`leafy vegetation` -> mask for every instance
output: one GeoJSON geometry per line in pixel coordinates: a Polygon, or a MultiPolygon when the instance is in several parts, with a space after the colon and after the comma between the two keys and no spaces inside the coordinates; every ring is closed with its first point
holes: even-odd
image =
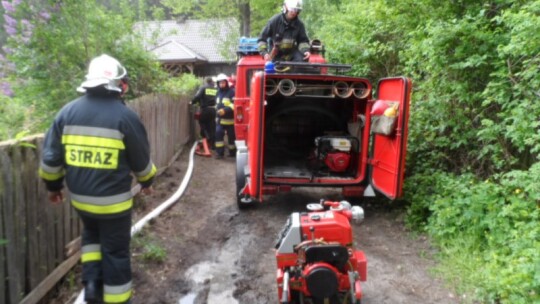
{"type": "Polygon", "coordinates": [[[266,23],[268,17],[277,12],[281,5],[280,1],[270,0],[248,0],[226,1],[217,0],[197,1],[173,0],[161,0],[162,4],[174,14],[198,19],[217,18],[233,17],[239,22],[239,34],[242,36],[248,36],[251,34],[258,33],[266,23]]]}
{"type": "Polygon", "coordinates": [[[177,77],[172,77],[162,83],[157,89],[158,92],[166,93],[172,96],[191,96],[195,94],[197,88],[201,85],[202,81],[192,74],[183,74],[177,77]]]}
{"type": "MultiPolygon", "coordinates": [[[[409,129],[406,189],[406,198],[409,202],[408,221],[411,226],[429,234],[440,249],[440,274],[461,291],[472,296],[471,301],[490,303],[532,303],[540,301],[540,140],[540,72],[540,1],[493,0],[489,1],[381,0],[306,0],[301,14],[311,38],[321,39],[325,45],[327,61],[354,64],[352,74],[367,77],[374,82],[383,77],[405,74],[414,80],[414,88],[409,129]]],[[[126,38],[133,21],[151,15],[157,18],[185,16],[192,17],[235,17],[239,22],[242,35],[257,36],[268,18],[279,11],[281,2],[273,0],[212,1],[138,1],[136,5],[129,1],[70,1],[45,5],[38,1],[5,1],[4,31],[0,39],[7,39],[7,45],[0,54],[0,89],[12,97],[0,96],[0,137],[15,137],[23,129],[40,131],[58,108],[76,95],[74,88],[83,77],[88,60],[99,53],[107,52],[121,59],[131,73],[134,95],[153,91],[182,93],[195,86],[196,79],[188,75],[165,81],[155,62],[140,46],[136,37],[126,38]],[[15,12],[5,5],[19,3],[15,12]]],[[[148,251],[159,258],[163,253],[157,248],[148,251]]]]}
{"type": "Polygon", "coordinates": [[[512,303],[531,303],[539,300],[540,286],[540,228],[538,187],[539,153],[538,149],[540,76],[537,72],[540,49],[537,29],[540,24],[540,1],[445,2],[427,1],[378,1],[358,0],[339,4],[348,14],[336,13],[336,7],[326,1],[311,1],[331,12],[323,17],[315,34],[325,42],[330,60],[355,64],[353,73],[375,79],[402,74],[409,76],[415,81],[410,122],[409,145],[407,165],[406,198],[411,204],[408,212],[410,225],[429,233],[440,248],[441,266],[437,269],[462,292],[473,295],[472,301],[512,303]]]}
{"type": "Polygon", "coordinates": [[[482,181],[470,173],[458,175],[437,172],[429,176],[416,174],[407,181],[407,191],[414,200],[409,211],[409,221],[417,225],[421,224],[441,248],[442,257],[439,271],[445,278],[455,282],[462,292],[473,293],[477,298],[487,302],[498,301],[505,303],[529,303],[534,299],[538,299],[539,282],[540,240],[540,210],[538,206],[540,185],[540,162],[527,171],[516,170],[482,181]]]}
{"type": "Polygon", "coordinates": [[[161,263],[167,258],[167,254],[166,249],[159,243],[160,242],[144,232],[132,238],[132,245],[135,256],[140,256],[144,261],[151,262],[161,263]]]}
{"type": "Polygon", "coordinates": [[[127,1],[118,1],[114,7],[107,7],[94,0],[90,1],[65,1],[58,3],[46,4],[42,1],[3,1],[6,20],[7,44],[3,49],[5,53],[0,70],[4,72],[0,77],[10,86],[4,89],[4,93],[12,98],[1,97],[0,111],[5,114],[0,122],[3,134],[10,137],[24,129],[35,133],[44,130],[60,107],[77,96],[75,89],[84,77],[88,63],[95,56],[106,53],[120,59],[130,73],[130,98],[151,92],[155,86],[165,78],[165,73],[161,71],[159,64],[142,47],[139,40],[130,33],[135,13],[127,1]]]}

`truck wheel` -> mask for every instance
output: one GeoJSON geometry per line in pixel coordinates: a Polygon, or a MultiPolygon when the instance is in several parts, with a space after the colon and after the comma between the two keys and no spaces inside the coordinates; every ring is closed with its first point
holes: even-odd
{"type": "Polygon", "coordinates": [[[252,201],[251,199],[240,194],[240,191],[245,187],[246,183],[246,176],[244,172],[244,169],[247,164],[247,153],[237,153],[236,160],[236,193],[237,205],[240,210],[245,209],[251,205],[252,201]]]}
{"type": "Polygon", "coordinates": [[[303,294],[295,290],[291,290],[291,300],[290,304],[300,304],[305,303],[303,294]]]}

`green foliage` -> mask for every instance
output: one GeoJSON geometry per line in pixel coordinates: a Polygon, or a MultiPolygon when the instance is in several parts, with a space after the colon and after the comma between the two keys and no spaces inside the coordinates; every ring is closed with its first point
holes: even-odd
{"type": "Polygon", "coordinates": [[[33,109],[27,109],[24,105],[23,106],[18,98],[10,98],[0,93],[0,139],[4,139],[11,138],[15,137],[16,133],[21,128],[24,128],[23,124],[25,120],[25,113],[31,113],[33,109]],[[12,128],[13,126],[20,126],[20,128],[12,128]]]}
{"type": "Polygon", "coordinates": [[[540,33],[536,30],[540,25],[540,1],[533,1],[523,6],[507,10],[493,20],[507,35],[507,39],[504,44],[500,44],[497,49],[498,60],[494,61],[496,69],[491,75],[492,79],[485,91],[483,92],[484,102],[483,106],[497,109],[497,114],[484,121],[484,127],[479,134],[481,138],[494,144],[503,140],[505,144],[499,150],[495,150],[499,158],[505,159],[509,156],[516,159],[516,166],[526,169],[535,161],[537,161],[540,153],[540,121],[536,118],[540,116],[540,105],[537,101],[540,96],[540,74],[538,73],[540,45],[540,33]]]}
{"type": "MultiPolygon", "coordinates": [[[[540,106],[540,55],[540,0],[520,1],[506,0],[482,1],[388,0],[305,0],[301,16],[311,38],[321,39],[326,48],[326,57],[329,62],[353,64],[353,75],[367,77],[375,83],[379,78],[403,74],[413,79],[414,88],[410,120],[405,196],[410,203],[408,211],[408,225],[428,232],[441,250],[439,272],[462,292],[473,294],[473,300],[490,303],[540,303],[540,106]]],[[[75,88],[83,78],[88,60],[104,52],[116,56],[126,65],[131,77],[131,97],[155,90],[169,94],[190,95],[201,82],[191,75],[166,80],[157,63],[142,50],[137,38],[125,39],[135,16],[165,16],[163,9],[139,0],[136,12],[129,0],[117,1],[106,8],[97,1],[80,1],[70,0],[48,7],[37,1],[26,1],[19,9],[17,19],[32,18],[33,34],[27,43],[20,37],[9,37],[8,46],[15,51],[8,58],[16,64],[16,73],[6,79],[15,86],[15,98],[0,97],[0,137],[14,137],[21,130],[37,130],[43,127],[61,105],[76,96],[75,88]],[[52,17],[45,21],[37,12],[42,9],[48,10],[52,17]]],[[[282,0],[205,1],[164,0],[161,4],[173,14],[199,18],[235,17],[243,31],[255,37],[272,15],[280,11],[282,0]]],[[[145,259],[159,261],[165,259],[166,250],[147,239],[138,243],[145,259]]],[[[216,29],[210,28],[208,34],[217,35],[216,29]]],[[[223,37],[235,41],[236,37],[223,37]]]]}
{"type": "Polygon", "coordinates": [[[167,253],[165,249],[161,246],[156,244],[150,243],[144,245],[144,251],[142,255],[143,259],[150,261],[161,263],[165,261],[167,257],[167,253]]]}
{"type": "MultiPolygon", "coordinates": [[[[36,6],[26,2],[17,7],[17,19],[31,23],[32,33],[27,42],[18,36],[8,39],[8,45],[12,52],[7,58],[16,66],[11,79],[18,79],[12,84],[18,102],[11,103],[30,108],[32,112],[23,123],[25,128],[33,132],[43,131],[49,124],[55,114],[62,105],[77,97],[76,88],[84,78],[89,61],[96,56],[106,53],[117,58],[125,65],[130,77],[130,97],[136,97],[152,91],[155,84],[162,81],[165,76],[157,62],[143,48],[138,37],[134,37],[130,30],[135,12],[131,11],[127,1],[119,1],[113,8],[108,8],[96,1],[64,1],[60,4],[52,6],[36,6]],[[42,11],[48,12],[48,16],[43,17],[42,11]]],[[[18,124],[3,132],[9,135],[23,128],[23,124],[18,124]]]]}
{"type": "Polygon", "coordinates": [[[460,172],[464,170],[473,170],[480,175],[486,176],[498,170],[511,168],[520,160],[509,153],[505,158],[501,151],[508,150],[508,143],[499,136],[489,141],[487,136],[482,136],[483,128],[500,114],[499,109],[485,103],[486,98],[484,92],[490,83],[490,76],[496,71],[493,62],[497,62],[497,45],[505,42],[505,35],[491,32],[491,21],[480,15],[473,17],[467,17],[461,20],[440,21],[415,34],[414,43],[407,53],[409,62],[423,63],[417,67],[411,66],[410,71],[414,78],[419,80],[411,119],[412,145],[413,153],[420,155],[422,160],[413,164],[414,169],[439,168],[447,171],[460,172]],[[433,151],[437,153],[434,158],[433,151]]]}
{"type": "Polygon", "coordinates": [[[186,16],[197,19],[205,19],[234,17],[238,22],[240,36],[255,36],[259,34],[269,17],[278,12],[278,8],[281,7],[282,2],[271,0],[246,0],[232,1],[210,0],[205,1],[167,0],[162,0],[161,4],[170,9],[174,15],[186,16]]]}
{"type": "Polygon", "coordinates": [[[15,135],[15,139],[17,143],[17,145],[24,147],[33,148],[31,149],[36,149],[36,145],[32,144],[28,142],[23,141],[24,137],[30,135],[30,132],[26,130],[20,132],[15,135]]]}
{"type": "Polygon", "coordinates": [[[141,257],[144,261],[149,262],[154,262],[161,263],[165,261],[167,257],[167,253],[165,248],[150,236],[143,232],[142,234],[138,235],[132,239],[133,250],[137,252],[136,255],[141,257]]]}
{"type": "Polygon", "coordinates": [[[415,30],[423,28],[423,22],[434,14],[433,5],[440,6],[440,3],[433,4],[429,1],[414,1],[410,0],[398,1],[382,1],[364,0],[342,1],[313,0],[309,2],[304,14],[304,18],[311,33],[312,38],[320,38],[326,46],[328,61],[333,62],[348,63],[353,65],[353,74],[369,78],[375,82],[380,78],[402,74],[406,67],[404,53],[410,46],[410,37],[415,30]]]}
{"type": "Polygon", "coordinates": [[[158,87],[157,92],[173,96],[189,96],[193,95],[196,90],[202,83],[197,77],[192,74],[182,74],[178,77],[172,77],[167,80],[158,87]]]}
{"type": "MultiPolygon", "coordinates": [[[[415,183],[415,187],[422,189],[409,197],[411,201],[416,202],[411,210],[429,209],[431,213],[427,226],[427,230],[441,248],[442,262],[440,269],[446,277],[455,278],[457,282],[463,282],[460,287],[463,291],[474,292],[477,298],[487,302],[501,301],[503,303],[526,303],[539,297],[540,279],[538,275],[540,256],[540,206],[540,162],[525,171],[512,171],[490,180],[480,182],[471,174],[456,176],[448,174],[436,174],[429,180],[414,179],[408,182],[415,183]]],[[[408,219],[418,220],[413,216],[408,219]]]]}
{"type": "Polygon", "coordinates": [[[76,291],[77,287],[78,289],[77,282],[77,276],[75,272],[76,271],[69,271],[67,275],[66,280],[68,288],[71,291],[76,291]]]}
{"type": "Polygon", "coordinates": [[[500,0],[484,3],[476,1],[384,1],[362,0],[340,1],[312,0],[308,6],[317,14],[311,15],[307,6],[302,14],[311,31],[310,35],[321,39],[326,47],[328,61],[353,64],[353,74],[367,77],[375,82],[378,78],[405,74],[413,79],[414,88],[409,125],[409,136],[405,195],[411,204],[408,210],[408,224],[430,233],[441,250],[441,274],[480,302],[530,303],[539,301],[540,275],[539,175],[540,171],[540,76],[538,72],[540,47],[540,1],[518,1],[500,0]]]}

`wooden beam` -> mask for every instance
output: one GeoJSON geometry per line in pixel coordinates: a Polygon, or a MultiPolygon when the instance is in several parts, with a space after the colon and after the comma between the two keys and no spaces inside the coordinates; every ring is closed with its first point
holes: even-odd
{"type": "Polygon", "coordinates": [[[80,250],[72,256],[61,264],[48,276],[18,304],[34,304],[39,302],[58,282],[61,279],[74,267],[79,260],[81,255],[81,251],[80,250]]]}
{"type": "Polygon", "coordinates": [[[81,248],[81,238],[80,236],[73,240],[65,246],[65,256],[68,258],[77,253],[81,248]]]}

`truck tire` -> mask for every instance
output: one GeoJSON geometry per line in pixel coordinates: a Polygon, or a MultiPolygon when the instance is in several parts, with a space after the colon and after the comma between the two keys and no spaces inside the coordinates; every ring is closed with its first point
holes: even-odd
{"type": "Polygon", "coordinates": [[[236,195],[237,205],[240,210],[246,209],[252,204],[252,200],[240,194],[240,191],[245,187],[246,183],[246,177],[244,169],[247,164],[247,153],[237,153],[236,160],[236,195]]]}

